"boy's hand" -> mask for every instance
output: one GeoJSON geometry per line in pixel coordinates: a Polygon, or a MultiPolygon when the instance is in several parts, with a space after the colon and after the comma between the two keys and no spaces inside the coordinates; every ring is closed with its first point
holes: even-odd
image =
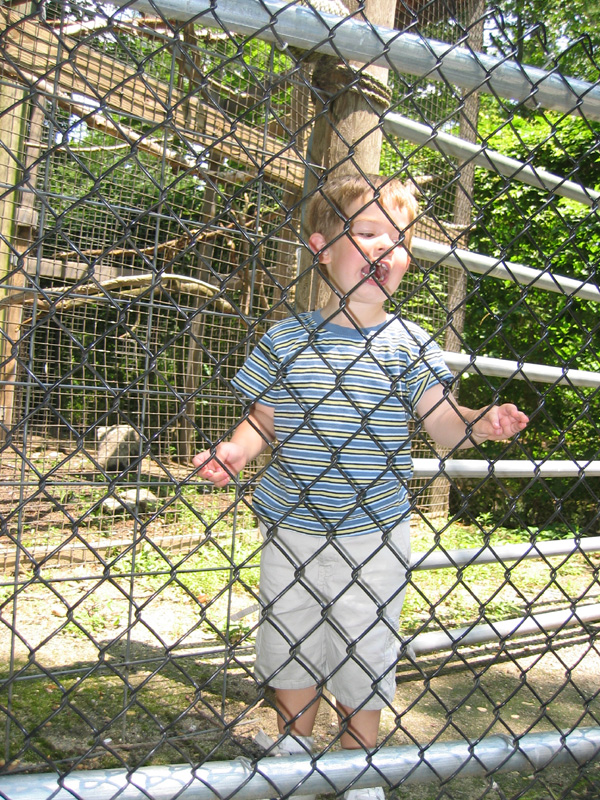
{"type": "Polygon", "coordinates": [[[199,467],[199,475],[203,478],[210,481],[217,487],[224,487],[230,482],[231,478],[239,473],[245,466],[247,462],[246,452],[240,445],[233,442],[221,442],[214,450],[214,455],[212,450],[202,451],[193,458],[194,467],[199,467]]]}
{"type": "Polygon", "coordinates": [[[529,421],[528,417],[513,404],[507,403],[488,407],[484,414],[484,408],[475,413],[477,421],[472,425],[472,437],[478,442],[489,440],[497,441],[511,438],[524,429],[529,421]],[[483,415],[477,419],[481,413],[483,415]]]}
{"type": "Polygon", "coordinates": [[[529,421],[528,417],[513,404],[509,403],[484,407],[477,410],[462,406],[456,403],[453,398],[445,393],[442,385],[438,384],[425,392],[417,406],[417,414],[422,419],[425,430],[437,443],[445,447],[463,449],[488,440],[498,441],[511,438],[524,429],[529,421]]]}
{"type": "Polygon", "coordinates": [[[198,468],[201,477],[212,482],[216,487],[224,487],[251,461],[263,452],[275,438],[274,425],[274,408],[257,402],[251,406],[246,418],[238,423],[230,441],[220,443],[214,448],[198,453],[193,459],[194,466],[198,468]]]}

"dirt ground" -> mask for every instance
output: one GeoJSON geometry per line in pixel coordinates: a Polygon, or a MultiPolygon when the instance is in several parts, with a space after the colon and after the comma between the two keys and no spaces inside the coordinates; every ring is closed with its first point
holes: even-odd
{"type": "MultiPolygon", "coordinates": [[[[88,769],[186,763],[198,765],[208,761],[261,757],[264,752],[254,739],[261,731],[274,738],[277,730],[272,694],[256,684],[252,673],[254,632],[258,620],[251,594],[190,593],[165,566],[150,565],[147,579],[141,567],[134,577],[101,566],[113,550],[117,553],[131,541],[130,525],[123,518],[107,519],[107,539],[99,518],[92,542],[52,530],[64,514],[42,496],[34,517],[23,517],[27,547],[38,547],[36,536],[46,537],[42,557],[22,549],[22,563],[42,563],[54,545],[52,535],[64,542],[71,561],[61,564],[58,558],[21,576],[17,584],[10,574],[16,550],[12,540],[0,541],[0,560],[4,559],[5,576],[0,585],[0,657],[5,666],[0,698],[5,720],[4,772],[88,769]],[[86,563],[76,564],[79,551],[87,557],[86,563]],[[164,586],[156,577],[164,569],[164,586]]],[[[426,759],[429,746],[443,742],[470,742],[499,733],[512,739],[522,734],[600,726],[600,652],[597,625],[546,633],[502,645],[492,644],[399,663],[394,705],[382,711],[380,742],[382,746],[418,745],[426,759]]],[[[476,798],[546,800],[600,797],[600,773],[596,765],[572,766],[531,774],[512,773],[476,778],[457,776],[449,783],[404,784],[387,790],[389,797],[416,800],[472,800],[476,798]]],[[[551,601],[565,606],[567,579],[580,583],[572,593],[590,603],[598,599],[598,557],[594,557],[581,574],[570,573],[561,585],[553,581],[551,601]]],[[[337,749],[338,722],[332,698],[324,694],[315,726],[315,752],[337,749]]],[[[16,506],[15,486],[0,498],[0,514],[10,515],[16,506]]],[[[150,535],[154,542],[173,535],[173,528],[156,521],[150,535]]],[[[177,538],[186,541],[183,525],[177,538]]]]}
{"type": "MultiPolygon", "coordinates": [[[[243,631],[237,644],[228,648],[198,623],[198,605],[162,592],[139,597],[133,619],[120,586],[97,575],[93,580],[85,569],[86,580],[66,580],[59,594],[37,584],[22,590],[16,612],[12,605],[3,606],[0,656],[6,665],[13,659],[22,680],[12,683],[8,704],[20,724],[12,727],[7,771],[48,770],[50,764],[89,769],[127,764],[130,768],[151,763],[178,763],[260,756],[263,751],[253,740],[260,730],[275,738],[277,730],[270,692],[259,689],[252,676],[252,641],[243,631]],[[77,619],[78,601],[93,596],[99,614],[96,621],[91,613],[77,619]],[[8,633],[13,626],[19,631],[17,640],[8,633]],[[43,679],[25,680],[41,671],[43,679]]],[[[387,746],[418,745],[426,749],[433,742],[471,740],[500,733],[506,736],[599,725],[600,653],[588,635],[576,631],[554,637],[553,651],[549,653],[547,637],[530,638],[501,653],[495,645],[477,648],[451,658],[449,654],[399,664],[395,705],[382,713],[381,743],[387,746]]],[[[551,798],[599,797],[600,776],[593,766],[580,769],[547,771],[541,776],[511,774],[495,778],[457,778],[444,789],[435,784],[398,787],[389,796],[426,800],[430,798],[512,797],[551,798]]],[[[315,751],[325,751],[334,744],[338,727],[332,699],[324,696],[315,726],[315,751]]],[[[241,598],[231,612],[241,614],[248,629],[256,620],[256,612],[245,616],[241,598]]]]}

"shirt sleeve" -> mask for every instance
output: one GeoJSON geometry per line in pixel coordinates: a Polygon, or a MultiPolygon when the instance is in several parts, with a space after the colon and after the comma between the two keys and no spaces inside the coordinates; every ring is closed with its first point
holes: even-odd
{"type": "Polygon", "coordinates": [[[423,395],[427,390],[438,384],[448,386],[454,381],[454,376],[444,361],[442,352],[439,346],[427,336],[419,347],[415,347],[414,360],[409,369],[406,378],[411,406],[414,410],[423,395]]]}
{"type": "Polygon", "coordinates": [[[236,374],[232,381],[233,387],[251,402],[258,402],[271,407],[276,405],[278,390],[277,385],[279,377],[279,360],[275,352],[270,334],[268,333],[263,336],[242,367],[236,374]]]}

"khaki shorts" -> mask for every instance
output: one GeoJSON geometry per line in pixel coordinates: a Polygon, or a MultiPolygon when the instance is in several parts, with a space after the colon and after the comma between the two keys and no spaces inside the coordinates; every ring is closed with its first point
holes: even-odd
{"type": "Polygon", "coordinates": [[[257,654],[255,672],[258,679],[273,687],[283,689],[301,689],[315,685],[327,688],[339,702],[351,709],[380,709],[392,700],[395,693],[395,670],[400,642],[398,636],[399,619],[406,589],[406,573],[410,556],[409,521],[402,521],[386,539],[380,532],[353,536],[338,536],[329,541],[323,536],[302,534],[279,527],[271,530],[261,555],[260,590],[262,613],[256,643],[257,654]]]}

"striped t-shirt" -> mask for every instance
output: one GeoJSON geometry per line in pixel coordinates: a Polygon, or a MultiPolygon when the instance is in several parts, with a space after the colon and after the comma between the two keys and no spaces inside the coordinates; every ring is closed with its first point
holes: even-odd
{"type": "Polygon", "coordinates": [[[422,395],[435,384],[451,382],[452,375],[444,362],[439,348],[421,327],[391,316],[379,327],[361,330],[325,322],[318,310],[276,323],[262,338],[232,383],[247,399],[273,407],[277,443],[272,460],[254,493],[253,507],[263,521],[310,534],[355,534],[391,529],[409,509],[406,485],[412,473],[408,424],[422,395]]]}

